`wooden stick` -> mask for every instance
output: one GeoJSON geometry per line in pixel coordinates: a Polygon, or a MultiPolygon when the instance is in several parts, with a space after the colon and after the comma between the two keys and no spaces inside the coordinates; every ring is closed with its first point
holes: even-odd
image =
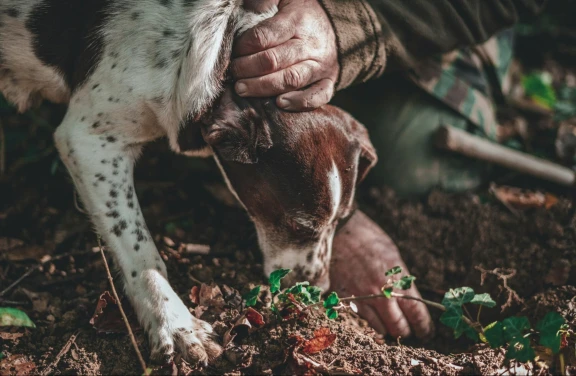
{"type": "Polygon", "coordinates": [[[559,184],[571,187],[575,185],[576,181],[576,177],[574,171],[568,168],[549,161],[526,154],[489,141],[473,135],[465,131],[448,125],[444,125],[437,130],[434,136],[436,146],[443,149],[459,153],[469,157],[500,165],[511,169],[517,171],[559,184]]]}
{"type": "Polygon", "coordinates": [[[100,237],[98,237],[98,244],[100,251],[104,264],[113,295],[116,300],[117,304],[126,327],[133,346],[144,373],[144,375],[149,375],[146,364],[140,351],[134,335],[131,328],[130,324],[124,311],[119,297],[117,293],[109,267],[101,243],[100,237]]]}
{"type": "Polygon", "coordinates": [[[41,374],[42,375],[49,375],[52,371],[59,363],[62,357],[69,351],[72,344],[76,339],[79,333],[79,329],[75,332],[71,336],[57,355],[54,361],[49,364],[44,370],[41,374]]]}

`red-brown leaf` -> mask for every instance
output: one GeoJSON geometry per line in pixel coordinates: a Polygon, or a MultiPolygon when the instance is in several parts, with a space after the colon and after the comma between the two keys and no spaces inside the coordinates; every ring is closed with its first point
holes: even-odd
{"type": "Polygon", "coordinates": [[[322,351],[332,345],[336,339],[336,334],[332,334],[329,328],[322,328],[315,330],[313,338],[305,342],[302,348],[303,353],[308,354],[314,354],[322,351]]]}
{"type": "Polygon", "coordinates": [[[200,290],[198,286],[193,286],[191,289],[189,296],[190,299],[192,303],[197,304],[199,304],[199,292],[200,290]]]}
{"type": "Polygon", "coordinates": [[[257,311],[250,307],[246,310],[245,316],[253,327],[260,327],[264,325],[265,323],[262,315],[257,311]]]}
{"type": "MultiPolygon", "coordinates": [[[[100,333],[128,333],[125,325],[117,303],[113,296],[106,290],[99,298],[94,314],[90,320],[90,324],[100,333]]],[[[133,319],[134,313],[129,307],[128,303],[123,303],[123,307],[133,330],[140,328],[135,325],[137,324],[131,324],[136,321],[133,319]]]]}

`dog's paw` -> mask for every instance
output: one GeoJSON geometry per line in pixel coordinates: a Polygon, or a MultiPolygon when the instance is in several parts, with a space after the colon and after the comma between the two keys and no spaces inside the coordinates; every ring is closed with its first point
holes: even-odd
{"type": "Polygon", "coordinates": [[[205,365],[210,361],[219,356],[222,352],[222,348],[214,340],[212,327],[207,323],[194,317],[188,313],[189,317],[188,322],[183,324],[181,320],[178,321],[180,325],[172,327],[169,325],[163,328],[159,328],[150,332],[151,344],[151,359],[154,363],[165,364],[173,360],[176,355],[180,355],[185,360],[190,363],[196,363],[200,362],[205,365]]]}

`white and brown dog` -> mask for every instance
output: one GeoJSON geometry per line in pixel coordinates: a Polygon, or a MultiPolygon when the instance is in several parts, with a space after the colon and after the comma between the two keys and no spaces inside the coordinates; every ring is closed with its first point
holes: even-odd
{"type": "Polygon", "coordinates": [[[338,221],[351,213],[356,185],[376,161],[374,150],[363,127],[346,113],[329,105],[310,113],[289,113],[278,110],[273,100],[245,100],[223,89],[233,37],[274,14],[275,8],[261,15],[245,11],[240,0],[1,0],[0,5],[0,92],[22,112],[44,99],[69,105],[66,115],[55,134],[56,146],[97,229],[108,245],[124,280],[125,291],[149,337],[153,361],[166,362],[176,351],[191,361],[206,361],[220,352],[220,347],[214,342],[210,325],[193,317],[168,282],[166,270],[144,221],[134,190],[133,166],[144,143],[166,135],[173,150],[193,155],[214,156],[230,189],[246,209],[256,227],[267,274],[279,267],[295,269],[297,276],[327,287],[331,244],[338,221]]]}

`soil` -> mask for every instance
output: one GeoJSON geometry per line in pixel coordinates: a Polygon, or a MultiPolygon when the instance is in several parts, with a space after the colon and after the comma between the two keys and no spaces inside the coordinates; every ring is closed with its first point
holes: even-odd
{"type": "MultiPolygon", "coordinates": [[[[13,114],[3,115],[4,129],[10,134],[24,133],[18,146],[7,152],[7,173],[0,181],[0,291],[5,289],[30,269],[44,263],[0,298],[0,305],[23,309],[36,324],[36,329],[4,328],[0,329],[0,374],[142,374],[130,341],[121,324],[103,334],[90,324],[100,294],[110,290],[95,236],[86,217],[75,204],[72,186],[50,143],[51,124],[55,124],[60,108],[50,107],[29,120],[31,126],[15,128],[27,119],[13,114]],[[36,154],[23,156],[23,150],[37,150],[36,154]]],[[[513,268],[517,274],[508,280],[509,287],[517,292],[522,301],[513,301],[503,313],[497,308],[483,312],[483,323],[518,313],[528,316],[533,323],[551,310],[561,313],[572,326],[576,325],[576,236],[572,201],[563,197],[550,209],[540,208],[513,212],[495,200],[484,190],[471,194],[458,195],[436,192],[419,201],[399,199],[387,188],[367,187],[359,195],[360,206],[388,232],[399,247],[424,296],[438,302],[449,288],[466,285],[497,298],[500,307],[508,301],[508,292],[501,289],[502,281],[488,274],[482,286],[478,269],[513,268]]],[[[254,229],[242,209],[222,203],[222,185],[210,163],[172,155],[160,141],[149,147],[138,165],[136,186],[148,224],[167,264],[172,285],[187,305],[193,309],[197,307],[190,299],[191,288],[202,283],[216,285],[223,291],[225,305],[209,308],[201,317],[212,323],[221,340],[241,311],[240,296],[256,285],[265,283],[254,229]],[[209,255],[198,254],[197,244],[210,246],[209,255]]],[[[265,313],[265,327],[236,337],[221,357],[207,367],[189,364],[179,359],[172,365],[155,368],[154,372],[164,374],[288,374],[310,372],[349,374],[491,374],[507,372],[503,349],[492,350],[485,344],[476,345],[464,338],[454,340],[451,331],[438,323],[436,335],[426,343],[413,339],[382,339],[361,319],[349,311],[333,322],[320,314],[312,314],[308,319],[280,321],[265,313]],[[329,328],[337,339],[330,347],[316,354],[304,355],[297,350],[296,337],[310,339],[317,328],[329,328]]],[[[553,359],[530,366],[544,373],[562,372],[557,361],[553,359]]],[[[139,347],[147,360],[149,344],[130,313],[139,347]]],[[[574,373],[575,360],[567,355],[568,370],[574,373]]],[[[437,321],[440,313],[432,311],[437,321]]]]}

